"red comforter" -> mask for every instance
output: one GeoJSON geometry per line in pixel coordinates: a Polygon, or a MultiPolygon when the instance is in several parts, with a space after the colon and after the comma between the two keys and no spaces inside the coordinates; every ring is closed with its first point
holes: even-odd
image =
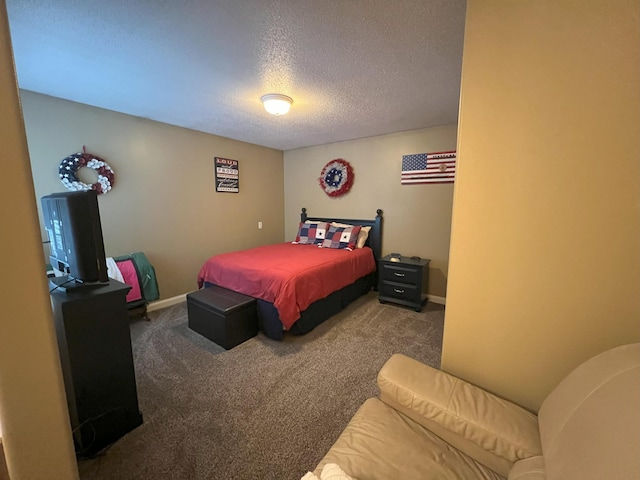
{"type": "Polygon", "coordinates": [[[314,245],[295,245],[288,242],[217,255],[211,258],[203,265],[198,276],[198,286],[202,287],[205,281],[231,290],[273,303],[285,328],[289,329],[300,316],[300,312],[304,310],[312,303],[352,283],[359,278],[374,271],[376,266],[372,250],[367,247],[351,251],[343,249],[320,248],[314,245]]]}

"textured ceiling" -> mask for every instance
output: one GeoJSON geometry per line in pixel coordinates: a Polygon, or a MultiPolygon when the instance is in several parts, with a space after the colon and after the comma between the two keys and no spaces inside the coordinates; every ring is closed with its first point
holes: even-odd
{"type": "Polygon", "coordinates": [[[6,0],[19,86],[31,91],[282,150],[447,124],[457,123],[463,41],[465,0],[23,0],[6,0]],[[259,98],[266,93],[283,93],[295,99],[288,116],[274,117],[265,112],[259,98]]]}

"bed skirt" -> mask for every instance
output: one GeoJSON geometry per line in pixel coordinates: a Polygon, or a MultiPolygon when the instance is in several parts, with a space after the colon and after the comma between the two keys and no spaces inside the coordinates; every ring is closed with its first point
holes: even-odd
{"type": "MultiPolygon", "coordinates": [[[[352,302],[369,291],[375,284],[375,273],[371,273],[357,280],[353,283],[311,304],[307,309],[302,312],[300,317],[288,331],[293,334],[298,335],[306,334],[323,322],[343,309],[352,302]]],[[[279,318],[279,314],[273,303],[257,299],[257,306],[259,325],[267,337],[276,340],[281,340],[284,335],[283,326],[279,318]]],[[[204,287],[214,285],[206,281],[204,287]]]]}

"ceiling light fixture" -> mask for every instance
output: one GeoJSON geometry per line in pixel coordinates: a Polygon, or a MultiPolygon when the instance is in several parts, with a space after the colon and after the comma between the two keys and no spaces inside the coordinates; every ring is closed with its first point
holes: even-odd
{"type": "Polygon", "coordinates": [[[261,101],[263,102],[265,110],[269,113],[277,116],[286,114],[288,112],[293,101],[290,97],[284,95],[278,94],[267,94],[261,97],[261,101]]]}

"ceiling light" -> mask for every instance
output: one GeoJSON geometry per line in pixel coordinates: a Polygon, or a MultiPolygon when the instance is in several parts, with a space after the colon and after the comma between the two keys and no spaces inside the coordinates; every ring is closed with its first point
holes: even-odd
{"type": "Polygon", "coordinates": [[[269,113],[275,115],[283,115],[288,112],[293,101],[290,97],[284,95],[278,94],[267,94],[263,96],[262,95],[261,99],[264,105],[265,110],[269,113]]]}

